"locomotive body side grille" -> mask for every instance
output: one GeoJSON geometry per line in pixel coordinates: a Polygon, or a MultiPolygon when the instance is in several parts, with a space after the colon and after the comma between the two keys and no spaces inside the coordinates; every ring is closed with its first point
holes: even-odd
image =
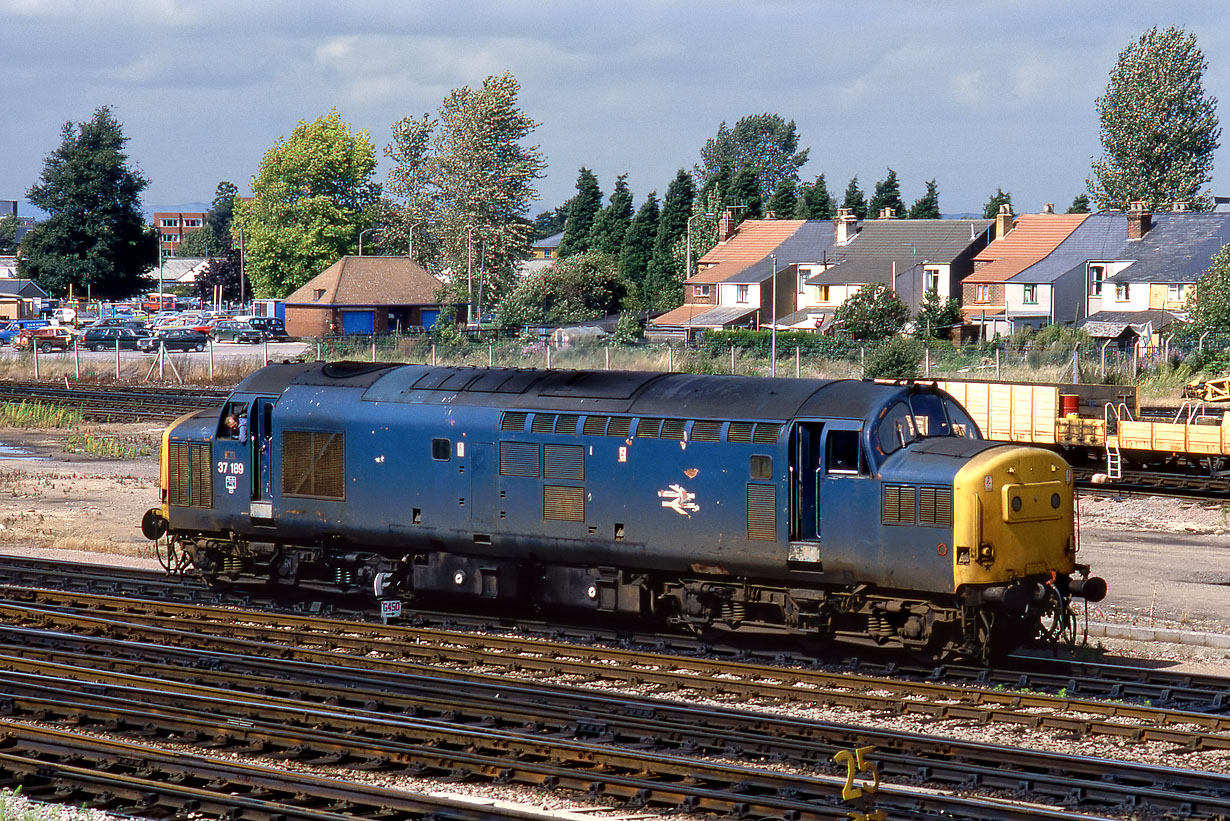
{"type": "Polygon", "coordinates": [[[176,442],[170,444],[168,455],[168,503],[173,506],[204,508],[212,508],[212,483],[211,462],[208,445],[203,443],[188,443],[176,442]]]}
{"type": "Polygon", "coordinates": [[[782,426],[778,424],[768,423],[756,423],[752,440],[756,444],[776,444],[782,426]]]}
{"type": "Polygon", "coordinates": [[[729,426],[727,437],[727,441],[734,442],[751,442],[754,428],[753,423],[745,422],[731,422],[729,426]]]}
{"type": "Polygon", "coordinates": [[[499,471],[501,476],[513,476],[537,478],[540,474],[539,465],[539,445],[535,443],[501,441],[499,455],[500,466],[499,471]]]}
{"type": "Polygon", "coordinates": [[[561,414],[557,419],[554,428],[555,433],[571,435],[576,435],[577,426],[579,421],[579,415],[571,414],[561,414]]]}
{"type": "Polygon", "coordinates": [[[659,418],[642,418],[637,422],[636,435],[637,438],[660,438],[663,420],[659,418]]]}
{"type": "Polygon", "coordinates": [[[539,433],[554,433],[557,414],[535,413],[531,425],[532,432],[539,433]]]}
{"type": "Polygon", "coordinates": [[[771,541],[777,539],[776,526],[776,487],[771,484],[748,483],[747,488],[747,540],[760,540],[771,541]]]}
{"type": "Polygon", "coordinates": [[[630,430],[631,417],[612,417],[605,435],[626,438],[630,430]]]}
{"type": "Polygon", "coordinates": [[[543,520],[585,522],[585,488],[578,486],[565,486],[543,485],[543,520]]]}
{"type": "Polygon", "coordinates": [[[501,416],[501,431],[523,431],[529,413],[524,412],[506,411],[501,416]]]}
{"type": "Polygon", "coordinates": [[[584,464],[584,448],[579,445],[561,445],[545,444],[544,449],[544,477],[550,479],[562,479],[580,481],[584,481],[585,477],[584,464]]]}
{"type": "Polygon", "coordinates": [[[916,520],[916,488],[912,486],[884,485],[882,495],[882,524],[914,524],[916,520]]]}
{"type": "Polygon", "coordinates": [[[945,526],[951,526],[953,514],[953,494],[951,488],[921,487],[919,491],[919,523],[945,526]]]}
{"type": "Polygon", "coordinates": [[[604,416],[591,416],[586,417],[583,427],[583,435],[602,436],[606,434],[607,426],[611,418],[604,416]]]}
{"type": "Polygon", "coordinates": [[[684,438],[686,421],[681,419],[668,419],[663,422],[661,433],[661,438],[682,441],[684,438]]]}
{"type": "Polygon", "coordinates": [[[691,439],[695,441],[701,441],[716,442],[721,441],[721,434],[722,422],[712,421],[698,421],[693,424],[691,435],[691,439]]]}
{"type": "Polygon", "coordinates": [[[345,498],[345,480],[343,434],[339,432],[305,431],[286,430],[282,442],[282,491],[284,495],[341,500],[345,498]]]}

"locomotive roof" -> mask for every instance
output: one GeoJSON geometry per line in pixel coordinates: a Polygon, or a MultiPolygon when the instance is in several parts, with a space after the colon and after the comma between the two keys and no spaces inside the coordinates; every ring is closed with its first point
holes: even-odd
{"type": "Polygon", "coordinates": [[[864,381],[779,378],[629,371],[593,371],[384,365],[352,362],[273,366],[251,375],[236,389],[242,392],[281,393],[293,384],[361,388],[363,401],[421,404],[441,404],[584,413],[621,414],[723,419],[787,419],[797,416],[860,419],[906,388],[864,381]]]}

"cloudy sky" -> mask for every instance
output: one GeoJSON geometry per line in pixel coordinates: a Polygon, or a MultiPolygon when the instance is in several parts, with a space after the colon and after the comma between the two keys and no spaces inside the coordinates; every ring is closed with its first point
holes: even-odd
{"type": "MultiPolygon", "coordinates": [[[[1100,149],[1093,100],[1102,92],[1119,51],[1148,27],[1178,25],[1195,34],[1209,62],[1205,90],[1230,101],[1230,19],[1225,2],[1192,2],[832,2],[689,0],[628,2],[354,0],[332,3],[279,0],[0,0],[0,50],[4,64],[0,96],[0,199],[19,199],[34,184],[64,122],[87,120],[98,105],[111,105],[124,127],[131,159],[151,181],[144,198],[147,209],[210,200],[219,180],[231,180],[246,192],[263,152],[297,124],[336,109],[353,128],[366,130],[382,152],[395,119],[434,112],[450,90],[509,70],[521,83],[521,108],[541,125],[532,136],[548,162],[534,213],[571,197],[579,167],[593,168],[608,195],[617,174],[626,173],[638,204],[651,189],[661,195],[679,167],[691,168],[720,123],[767,111],[794,120],[811,158],[801,173],[808,181],[822,172],[838,194],[855,174],[867,192],[889,167],[897,170],[907,202],[921,195],[925,179],[937,178],[944,212],[978,211],[998,185],[1011,192],[1018,211],[1037,211],[1047,201],[1065,208],[1084,187],[1091,159],[1100,149]]],[[[1213,192],[1230,195],[1230,149],[1222,148],[1215,162],[1213,192]]]]}

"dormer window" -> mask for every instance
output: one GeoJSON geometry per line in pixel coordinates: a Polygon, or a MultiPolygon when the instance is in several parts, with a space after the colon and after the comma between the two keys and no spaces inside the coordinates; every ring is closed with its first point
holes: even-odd
{"type": "Polygon", "coordinates": [[[315,289],[314,294],[313,301],[319,301],[323,299],[327,289],[315,289]]]}

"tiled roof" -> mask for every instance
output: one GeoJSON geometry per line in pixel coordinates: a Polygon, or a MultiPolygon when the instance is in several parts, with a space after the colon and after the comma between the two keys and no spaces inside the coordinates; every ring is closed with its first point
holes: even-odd
{"type": "Polygon", "coordinates": [[[864,221],[860,232],[849,244],[833,249],[832,255],[838,259],[838,265],[809,277],[808,284],[853,284],[888,283],[895,265],[898,276],[902,275],[915,266],[925,263],[950,264],[989,230],[992,220],[967,220],[888,219],[864,221]]]}
{"type": "Polygon", "coordinates": [[[1004,281],[1020,273],[1053,252],[1089,215],[1083,214],[1024,214],[1017,217],[1014,229],[1004,236],[993,241],[973,258],[976,263],[987,262],[964,280],[971,283],[983,283],[1004,281]]]}
{"type": "Polygon", "coordinates": [[[715,308],[715,305],[701,304],[686,304],[675,308],[651,320],[650,325],[681,325],[689,323],[692,319],[715,308]]]}
{"type": "Polygon", "coordinates": [[[287,297],[286,304],[293,305],[429,305],[436,303],[436,293],[443,283],[406,257],[384,256],[345,256],[287,297]]]}
{"type": "MultiPolygon", "coordinates": [[[[779,274],[789,266],[800,263],[816,263],[832,259],[835,236],[833,222],[828,220],[807,221],[781,243],[773,253],[776,257],[776,266],[779,274]]],[[[767,254],[762,258],[741,270],[720,281],[726,283],[761,283],[771,280],[774,262],[767,254]]]]}
{"type": "Polygon", "coordinates": [[[1045,283],[1054,282],[1076,267],[1083,268],[1088,261],[1109,261],[1123,259],[1124,248],[1127,241],[1127,219],[1125,213],[1090,215],[1057,246],[1054,251],[1012,277],[1012,281],[1018,283],[1045,283]]]}
{"type": "Polygon", "coordinates": [[[1208,271],[1211,258],[1225,245],[1230,243],[1230,213],[1212,212],[1159,213],[1152,217],[1153,227],[1139,240],[1126,242],[1123,258],[1137,261],[1113,277],[1116,282],[1195,283],[1208,271]]]}
{"type": "Polygon", "coordinates": [[[677,326],[720,327],[743,320],[755,313],[757,309],[744,307],[720,307],[709,305],[685,305],[674,309],[652,320],[650,324],[654,326],[677,326]]]}
{"type": "Polygon", "coordinates": [[[563,231],[552,235],[532,242],[532,248],[550,248],[552,249],[557,248],[562,240],[563,231]]]}
{"type": "MultiPolygon", "coordinates": [[[[697,261],[698,273],[688,279],[688,283],[713,283],[722,282],[743,271],[752,264],[765,260],[781,246],[784,241],[806,224],[804,220],[746,220],[738,226],[736,233],[729,239],[713,247],[697,261]]],[[[779,264],[783,266],[789,263],[779,259],[779,264]]]]}

